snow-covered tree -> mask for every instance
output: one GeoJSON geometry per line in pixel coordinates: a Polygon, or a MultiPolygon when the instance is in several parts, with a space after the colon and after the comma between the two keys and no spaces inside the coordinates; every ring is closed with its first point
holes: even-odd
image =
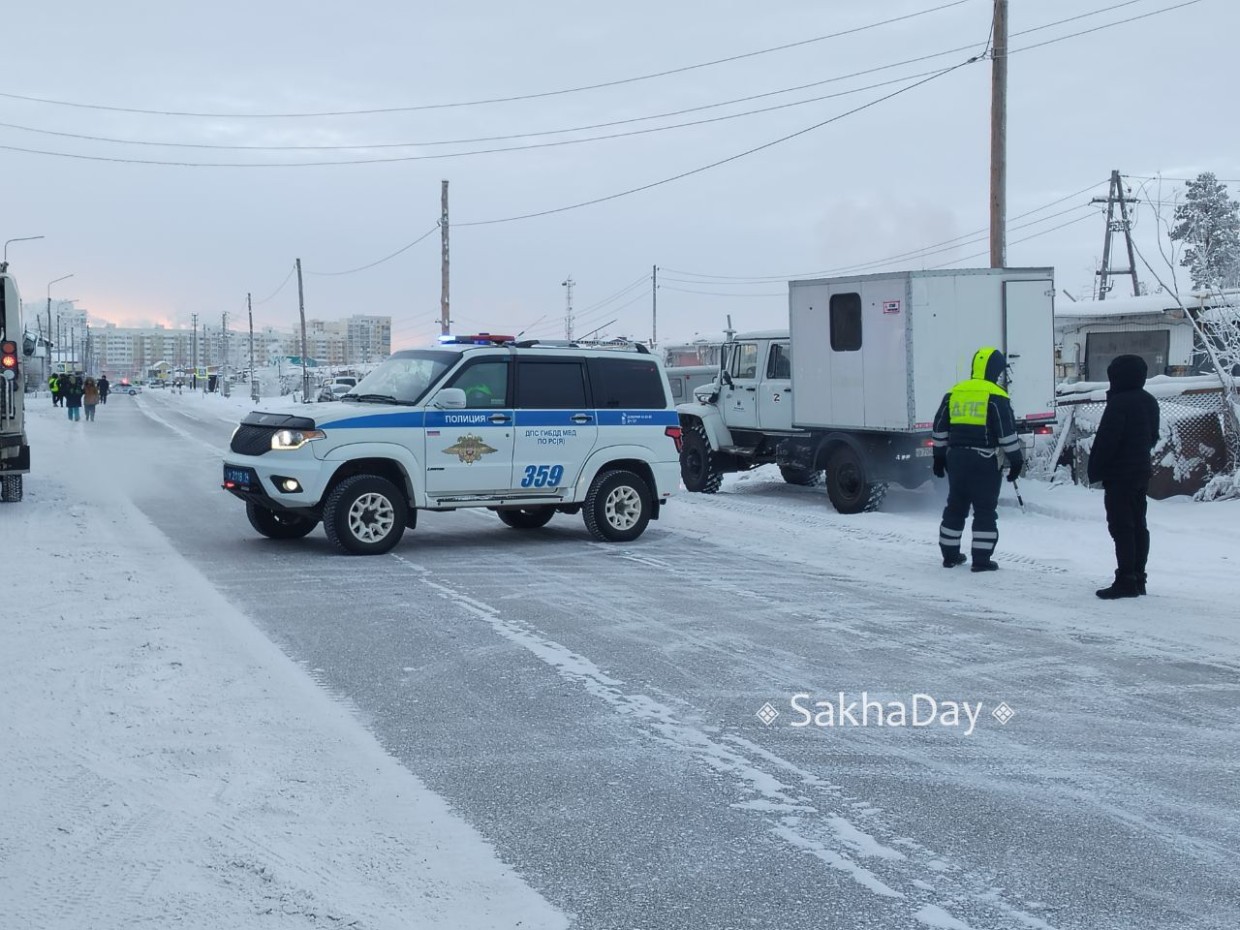
{"type": "Polygon", "coordinates": [[[1226,188],[1212,173],[1206,172],[1187,184],[1185,202],[1177,206],[1174,215],[1175,225],[1169,233],[1172,241],[1181,241],[1186,245],[1181,264],[1190,270],[1194,289],[1240,286],[1240,204],[1231,198],[1226,188]]]}

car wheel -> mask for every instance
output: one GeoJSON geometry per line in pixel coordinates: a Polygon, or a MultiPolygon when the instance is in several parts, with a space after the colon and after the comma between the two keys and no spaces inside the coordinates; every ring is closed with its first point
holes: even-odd
{"type": "Polygon", "coordinates": [[[555,514],[555,508],[550,506],[523,508],[519,510],[501,510],[497,512],[500,519],[505,525],[515,529],[536,529],[545,526],[555,514]]]}
{"type": "Polygon", "coordinates": [[[316,519],[286,512],[275,511],[250,502],[246,502],[246,513],[250,523],[257,532],[268,538],[282,540],[300,539],[313,531],[318,523],[316,519]]]}
{"type": "Polygon", "coordinates": [[[700,423],[696,422],[684,430],[680,460],[682,481],[688,491],[711,494],[718,491],[722,481],[722,473],[718,466],[717,457],[711,446],[705,430],[700,423]]]}
{"type": "Polygon", "coordinates": [[[5,502],[20,502],[23,498],[23,476],[19,474],[15,475],[7,475],[0,478],[0,501],[5,502]]]}
{"type": "Polygon", "coordinates": [[[780,471],[784,481],[789,484],[806,487],[818,487],[822,485],[824,480],[824,474],[821,470],[791,466],[781,466],[780,471]]]}
{"type": "Polygon", "coordinates": [[[849,446],[841,446],[830,457],[826,471],[828,497],[840,514],[850,515],[877,510],[886,494],[887,487],[885,483],[871,481],[863,456],[849,446]]]}
{"type": "Polygon", "coordinates": [[[638,538],[644,531],[650,520],[653,507],[651,491],[645,480],[635,473],[625,470],[613,470],[599,474],[591,486],[583,506],[583,517],[588,530],[597,539],[612,542],[625,542],[638,538]]]}
{"type": "Polygon", "coordinates": [[[336,547],[349,554],[368,555],[382,554],[392,549],[402,539],[408,515],[408,506],[404,494],[388,479],[373,475],[356,475],[345,479],[331,491],[324,506],[323,519],[325,531],[329,539],[336,547]]]}

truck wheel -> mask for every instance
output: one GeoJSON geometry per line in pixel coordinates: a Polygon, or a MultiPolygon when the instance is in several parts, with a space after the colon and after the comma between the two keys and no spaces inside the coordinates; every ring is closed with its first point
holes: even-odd
{"type": "Polygon", "coordinates": [[[551,506],[540,506],[511,510],[498,510],[498,516],[505,525],[515,529],[536,529],[545,526],[555,514],[555,508],[551,506]]]}
{"type": "Polygon", "coordinates": [[[858,452],[849,446],[841,446],[831,456],[827,463],[826,476],[828,496],[838,513],[849,515],[876,510],[885,496],[887,488],[886,484],[873,482],[869,478],[864,460],[858,452]]]}
{"type": "Polygon", "coordinates": [[[682,479],[687,491],[712,494],[717,492],[722,482],[722,472],[719,467],[716,455],[701,424],[696,422],[684,431],[680,458],[682,479]]]}
{"type": "Polygon", "coordinates": [[[246,514],[252,527],[260,534],[268,538],[282,540],[300,539],[313,531],[319,522],[315,519],[285,512],[278,512],[247,501],[246,506],[246,514]]]}
{"type": "Polygon", "coordinates": [[[324,529],[329,540],[338,548],[349,554],[366,555],[382,554],[392,549],[403,536],[408,514],[408,505],[402,492],[390,480],[374,475],[355,475],[345,479],[331,491],[324,505],[323,516],[324,529]]]}
{"type": "Polygon", "coordinates": [[[630,471],[617,469],[600,473],[592,484],[583,506],[583,518],[589,532],[597,539],[612,542],[626,542],[638,538],[644,531],[650,519],[653,505],[649,486],[640,476],[630,471]]]}
{"type": "Polygon", "coordinates": [[[820,487],[824,481],[824,473],[820,470],[791,466],[780,466],[780,472],[785,482],[792,485],[808,487],[820,487]]]}
{"type": "Polygon", "coordinates": [[[0,478],[0,501],[5,502],[20,502],[23,497],[23,476],[19,474],[15,475],[7,475],[0,478]]]}

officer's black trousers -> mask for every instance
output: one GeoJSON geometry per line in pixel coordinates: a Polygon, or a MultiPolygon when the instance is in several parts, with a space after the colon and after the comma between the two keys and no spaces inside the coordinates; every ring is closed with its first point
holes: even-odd
{"type": "Polygon", "coordinates": [[[1139,580],[1144,577],[1150,544],[1150,536],[1146,522],[1148,481],[1135,482],[1106,482],[1104,493],[1104,504],[1109,531],[1114,542],[1117,564],[1117,576],[1135,577],[1139,580]]]}
{"type": "Polygon", "coordinates": [[[991,558],[997,543],[997,504],[1001,486],[1002,476],[995,453],[983,454],[985,450],[957,447],[948,449],[947,458],[949,493],[940,528],[940,544],[945,557],[960,553],[964,527],[971,508],[973,513],[971,550],[974,563],[985,562],[991,558]]]}

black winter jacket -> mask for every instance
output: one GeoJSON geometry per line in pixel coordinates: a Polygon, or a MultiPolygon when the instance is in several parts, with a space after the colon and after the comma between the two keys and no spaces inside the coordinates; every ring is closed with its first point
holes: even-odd
{"type": "Polygon", "coordinates": [[[1108,400],[1094,440],[1088,463],[1088,479],[1090,484],[1136,484],[1148,481],[1152,473],[1151,453],[1158,440],[1160,413],[1157,400],[1144,389],[1148,367],[1140,356],[1124,355],[1114,359],[1107,369],[1111,387],[1107,394],[1108,400]]]}

